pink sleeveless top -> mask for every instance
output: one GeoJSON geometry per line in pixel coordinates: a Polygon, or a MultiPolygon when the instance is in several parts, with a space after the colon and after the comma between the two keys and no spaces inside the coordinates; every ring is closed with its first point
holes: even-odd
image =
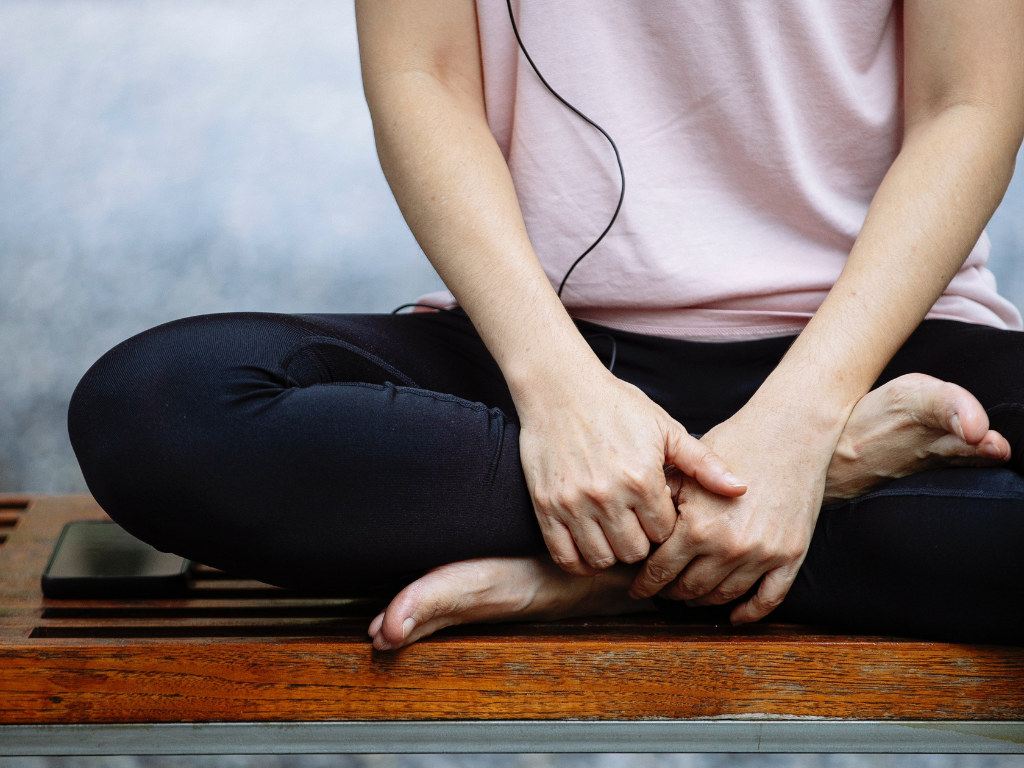
{"type": "MultiPolygon", "coordinates": [[[[545,77],[565,98],[607,130],[619,146],[627,179],[623,209],[608,236],[571,274],[562,297],[572,316],[628,331],[696,340],[737,340],[799,333],[834,284],[862,225],[872,197],[900,148],[902,125],[900,24],[892,0],[521,0],[512,4],[524,43],[545,77]]],[[[551,282],[557,287],[568,267],[605,227],[619,196],[619,179],[613,153],[604,138],[548,94],[517,48],[504,0],[477,0],[487,119],[510,168],[531,241],[551,282]]],[[[991,244],[984,233],[967,261],[927,316],[1019,329],[1022,318],[1013,305],[997,294],[993,275],[984,267],[991,244]]]]}

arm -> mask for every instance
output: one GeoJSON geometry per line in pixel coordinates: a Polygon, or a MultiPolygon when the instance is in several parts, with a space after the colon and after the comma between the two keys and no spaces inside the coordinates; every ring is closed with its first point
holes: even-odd
{"type": "Polygon", "coordinates": [[[620,560],[633,563],[647,555],[650,539],[663,542],[672,531],[676,516],[662,467],[670,462],[719,493],[742,494],[742,486],[728,479],[722,462],[638,390],[609,374],[581,337],[552,288],[530,244],[507,166],[486,122],[475,6],[472,0],[357,0],[356,9],[364,83],[382,167],[405,217],[425,253],[471,319],[506,377],[521,420],[521,457],[542,532],[556,562],[574,573],[587,574],[620,560]]]}
{"type": "Polygon", "coordinates": [[[880,185],[843,272],[817,313],[781,362],[744,409],[705,438],[750,483],[748,494],[737,500],[719,500],[697,492],[686,500],[674,535],[651,559],[633,587],[635,596],[650,595],[672,582],[665,594],[703,604],[721,604],[743,595],[762,575],[766,576],[754,598],[735,608],[731,619],[736,623],[760,619],[782,601],[803,561],[821,502],[826,469],[848,415],[963,264],[1007,188],[1024,132],[1024,6],[1016,0],[906,0],[904,7],[905,63],[905,132],[901,151],[880,185]]]}

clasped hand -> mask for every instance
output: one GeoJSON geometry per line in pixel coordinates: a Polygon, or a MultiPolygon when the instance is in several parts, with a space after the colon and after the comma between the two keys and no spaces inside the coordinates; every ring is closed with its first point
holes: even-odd
{"type": "Polygon", "coordinates": [[[832,449],[827,433],[794,439],[794,428],[784,432],[771,422],[778,422],[752,406],[712,430],[701,439],[720,452],[749,480],[749,490],[740,498],[725,498],[684,477],[677,500],[679,515],[672,535],[647,561],[631,587],[631,595],[640,598],[657,594],[670,599],[685,600],[691,607],[724,604],[743,596],[761,579],[755,594],[733,609],[729,619],[735,624],[758,621],[782,603],[807,553],[822,500],[826,473],[832,449]]]}
{"type": "Polygon", "coordinates": [[[552,559],[565,570],[576,575],[593,575],[617,562],[635,563],[647,557],[652,542],[666,542],[676,526],[675,490],[667,485],[664,466],[672,465],[718,495],[735,496],[744,493],[745,487],[707,445],[694,438],[640,390],[603,371],[589,380],[585,389],[558,393],[544,400],[543,406],[521,411],[520,455],[539,523],[552,559]]]}
{"type": "Polygon", "coordinates": [[[637,388],[608,375],[586,391],[574,393],[556,407],[537,409],[524,415],[520,441],[522,462],[542,532],[553,560],[570,573],[590,576],[618,561],[632,564],[647,558],[633,584],[631,594],[639,599],[657,594],[693,605],[723,604],[742,596],[764,576],[755,595],[732,611],[734,624],[759,620],[782,602],[806,554],[822,498],[827,467],[834,444],[827,435],[795,434],[791,424],[785,431],[775,410],[749,405],[698,441],[637,388]],[[666,468],[676,467],[683,475],[667,481],[666,468]],[[652,542],[662,545],[648,558],[652,542]]]}

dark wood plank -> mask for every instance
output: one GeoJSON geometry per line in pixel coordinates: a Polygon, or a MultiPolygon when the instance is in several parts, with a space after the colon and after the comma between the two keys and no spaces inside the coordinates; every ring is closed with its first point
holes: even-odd
{"type": "Polygon", "coordinates": [[[1024,717],[1021,659],[995,649],[913,643],[844,641],[815,643],[778,641],[766,646],[760,638],[726,643],[674,638],[518,639],[513,637],[452,637],[420,643],[394,654],[378,654],[365,642],[291,640],[190,644],[131,643],[120,646],[6,647],[0,660],[0,722],[115,722],[436,719],[622,719],[763,716],[888,719],[953,719],[1018,720],[1024,717]]]}
{"type": "Polygon", "coordinates": [[[71,519],[102,519],[102,512],[88,496],[21,498],[0,509],[15,516],[0,547],[0,723],[70,723],[429,719],[584,719],[732,717],[816,717],[858,719],[1024,720],[1024,649],[850,636],[813,628],[766,623],[738,629],[727,626],[669,623],[655,615],[454,628],[397,653],[374,653],[364,630],[381,603],[380,596],[353,598],[297,594],[202,567],[190,594],[179,600],[47,601],[40,594],[39,577],[62,525],[71,519]]]}

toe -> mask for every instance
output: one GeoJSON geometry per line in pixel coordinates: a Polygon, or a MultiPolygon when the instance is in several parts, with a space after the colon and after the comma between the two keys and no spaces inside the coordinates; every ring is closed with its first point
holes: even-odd
{"type": "Polygon", "coordinates": [[[1007,461],[1010,456],[1010,445],[1003,436],[992,430],[988,430],[980,440],[975,444],[966,443],[953,434],[947,434],[936,440],[929,447],[928,452],[933,456],[949,459],[953,463],[958,465],[977,466],[995,465],[1007,461]]]}
{"type": "Polygon", "coordinates": [[[981,454],[989,458],[998,459],[1004,461],[1008,461],[1011,454],[1011,448],[1009,442],[999,433],[993,430],[988,430],[983,438],[979,443],[978,447],[981,454]]]}
{"type": "Polygon", "coordinates": [[[379,632],[384,620],[385,613],[383,611],[375,617],[368,628],[368,636],[375,637],[379,632]]]}
{"type": "Polygon", "coordinates": [[[413,590],[415,584],[409,586],[398,595],[387,608],[382,622],[380,634],[390,647],[401,647],[405,642],[410,641],[409,635],[410,621],[413,626],[422,623],[422,617],[417,617],[416,613],[422,613],[422,607],[417,604],[416,594],[417,590],[413,590]]]}
{"type": "MultiPolygon", "coordinates": [[[[457,621],[457,607],[460,584],[446,577],[444,573],[433,571],[404,588],[392,601],[386,609],[380,629],[380,635],[390,648],[398,648],[407,645],[457,621]]],[[[458,565],[444,567],[450,570],[458,565]]]]}
{"type": "Polygon", "coordinates": [[[972,446],[979,444],[987,435],[989,424],[987,414],[978,400],[967,390],[955,384],[936,380],[921,390],[921,396],[925,402],[923,410],[929,420],[937,427],[955,436],[960,440],[972,446]]]}
{"type": "Polygon", "coordinates": [[[1011,451],[1010,443],[1000,434],[990,429],[978,444],[977,447],[978,454],[986,458],[1005,462],[1010,459],[1011,451]]]}

